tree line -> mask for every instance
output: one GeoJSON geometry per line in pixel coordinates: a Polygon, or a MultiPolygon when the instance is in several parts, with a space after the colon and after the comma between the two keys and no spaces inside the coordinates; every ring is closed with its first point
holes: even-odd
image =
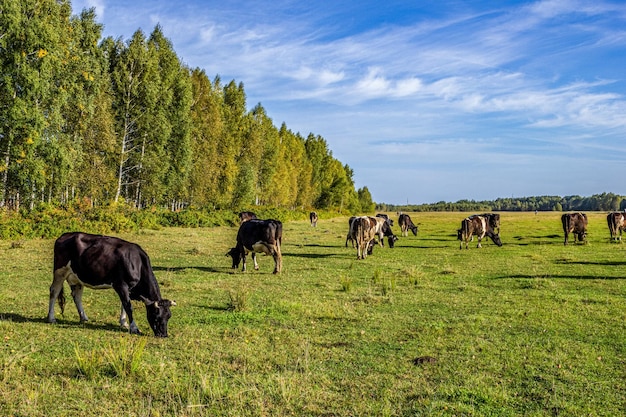
{"type": "Polygon", "coordinates": [[[430,204],[409,205],[377,204],[376,209],[382,211],[405,211],[410,212],[443,211],[479,212],[490,211],[619,211],[626,210],[626,196],[617,195],[612,193],[603,193],[585,197],[576,195],[563,197],[557,196],[542,196],[514,198],[499,198],[493,201],[460,200],[456,202],[446,202],[442,201],[430,204]]]}
{"type": "Polygon", "coordinates": [[[70,2],[66,0],[3,0],[0,7],[0,177],[0,206],[11,208],[32,208],[40,202],[63,203],[79,200],[95,205],[125,202],[136,208],[165,207],[175,210],[186,207],[234,210],[255,205],[295,208],[339,209],[357,212],[374,210],[374,203],[367,187],[355,189],[352,169],[335,158],[323,137],[311,133],[305,137],[283,125],[277,128],[260,103],[248,111],[243,83],[232,81],[224,84],[218,75],[211,80],[203,69],[184,66],[158,24],[148,36],[138,29],[129,40],[102,38],[102,25],[97,23],[94,9],[85,9],[78,15],[72,15],[70,2]]]}

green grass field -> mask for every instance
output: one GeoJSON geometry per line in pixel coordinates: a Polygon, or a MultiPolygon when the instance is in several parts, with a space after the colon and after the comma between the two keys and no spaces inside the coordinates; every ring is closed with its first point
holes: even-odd
{"type": "Polygon", "coordinates": [[[259,256],[260,270],[232,271],[225,253],[235,242],[236,228],[150,230],[119,236],[140,244],[149,253],[164,297],[176,300],[167,340],[152,337],[142,304],[134,304],[141,336],[131,336],[118,328],[119,300],[113,291],[84,290],[84,306],[91,321],[82,326],[70,297],[63,317],[57,307],[57,325],[45,323],[52,272],[52,240],[0,241],[0,416],[416,416],[420,415],[493,416],[622,416],[626,406],[626,244],[611,243],[604,213],[589,213],[589,243],[564,246],[559,213],[501,213],[502,248],[488,242],[477,250],[475,240],[468,250],[460,250],[455,233],[466,213],[410,213],[420,228],[418,236],[401,237],[394,249],[377,247],[368,259],[357,262],[355,249],[344,247],[348,218],[320,219],[317,229],[302,221],[284,224],[284,273],[272,276],[273,259],[259,256]]]}

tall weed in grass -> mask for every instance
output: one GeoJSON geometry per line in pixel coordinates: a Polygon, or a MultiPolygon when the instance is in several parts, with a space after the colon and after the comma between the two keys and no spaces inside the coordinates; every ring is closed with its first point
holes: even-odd
{"type": "Polygon", "coordinates": [[[121,378],[133,377],[138,376],[142,364],[145,347],[147,342],[146,338],[125,337],[120,337],[118,344],[112,344],[105,348],[103,353],[108,365],[112,372],[113,376],[121,378]]]}

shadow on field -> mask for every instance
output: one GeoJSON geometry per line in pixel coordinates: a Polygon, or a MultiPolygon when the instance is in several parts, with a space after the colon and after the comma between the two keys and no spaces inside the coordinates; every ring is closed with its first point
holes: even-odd
{"type": "MultiPolygon", "coordinates": [[[[209,267],[205,266],[191,266],[171,267],[157,266],[153,266],[153,271],[178,272],[190,269],[206,272],[223,273],[225,269],[231,269],[226,267],[222,268],[209,267]]],[[[226,265],[229,262],[225,262],[226,265]]]]}
{"type": "Polygon", "coordinates": [[[567,279],[590,280],[618,280],[625,279],[625,277],[613,277],[593,275],[552,275],[548,276],[544,274],[538,274],[534,275],[526,274],[520,274],[516,275],[511,275],[498,277],[501,279],[567,279]]]}
{"type": "Polygon", "coordinates": [[[626,266],[626,261],[584,261],[572,260],[560,259],[555,261],[556,264],[565,265],[587,265],[608,266],[626,266]]]}
{"type": "Polygon", "coordinates": [[[0,321],[7,321],[17,323],[43,323],[50,326],[75,327],[83,327],[91,330],[122,331],[128,332],[128,330],[121,327],[121,326],[111,323],[99,323],[87,322],[81,323],[78,319],[74,320],[57,317],[56,323],[48,323],[46,317],[28,317],[14,313],[0,313],[0,321]]]}
{"type": "Polygon", "coordinates": [[[289,253],[282,253],[283,257],[291,257],[308,258],[312,259],[321,258],[326,258],[336,256],[336,254],[321,254],[303,253],[299,254],[289,253]]]}
{"type": "Polygon", "coordinates": [[[19,314],[13,313],[0,313],[0,321],[9,321],[19,323],[25,323],[29,322],[34,323],[47,323],[46,318],[44,317],[26,317],[19,314]]]}

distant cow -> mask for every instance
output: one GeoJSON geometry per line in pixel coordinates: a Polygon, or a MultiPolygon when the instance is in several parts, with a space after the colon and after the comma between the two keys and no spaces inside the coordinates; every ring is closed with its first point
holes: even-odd
{"type": "Polygon", "coordinates": [[[53,281],[50,288],[49,308],[47,322],[55,323],[54,305],[57,298],[63,315],[65,304],[65,298],[63,293],[64,281],[68,281],[81,322],[89,321],[82,306],[82,294],[85,286],[95,289],[113,288],[119,296],[122,306],[119,324],[129,328],[130,333],[139,334],[140,332],[134,320],[131,300],[142,301],[146,307],[148,321],[156,337],[168,337],[167,326],[171,314],[170,307],[176,303],[162,298],[157,281],[154,275],[148,255],[139,245],[118,238],[77,232],[64,234],[56,240],[54,247],[53,281]],[[130,321],[129,327],[126,319],[130,321]]]}
{"type": "Polygon", "coordinates": [[[565,238],[564,241],[564,245],[568,245],[568,238],[569,234],[574,234],[574,241],[579,240],[577,241],[585,242],[586,240],[587,226],[588,222],[586,214],[578,212],[579,213],[566,213],[562,215],[561,219],[565,238]]]}
{"type": "Polygon", "coordinates": [[[612,212],[607,215],[607,221],[609,230],[611,234],[611,239],[617,241],[622,242],[622,232],[626,227],[626,216],[624,212],[612,212]]]}
{"type": "Polygon", "coordinates": [[[316,212],[311,212],[309,218],[310,216],[310,222],[312,227],[316,227],[318,219],[318,216],[316,212]]]}
{"type": "Polygon", "coordinates": [[[415,236],[416,236],[418,231],[418,226],[414,225],[409,215],[403,213],[399,215],[399,220],[398,220],[401,230],[402,237],[403,236],[408,236],[408,230],[411,230],[414,235],[415,236]]]}
{"type": "Polygon", "coordinates": [[[281,251],[282,237],[282,224],[280,221],[271,219],[267,220],[252,219],[242,223],[238,231],[236,246],[228,251],[226,255],[231,257],[233,261],[232,267],[236,268],[242,263],[242,271],[246,272],[246,255],[251,252],[255,270],[260,269],[256,260],[256,253],[262,253],[272,256],[275,262],[274,274],[282,272],[282,255],[281,251]]]}
{"type": "Polygon", "coordinates": [[[462,249],[464,241],[467,250],[469,242],[475,234],[478,239],[478,248],[482,248],[481,241],[485,236],[489,237],[498,247],[502,246],[502,243],[498,233],[493,228],[488,217],[481,215],[473,215],[464,219],[461,224],[461,228],[457,232],[457,238],[461,241],[460,245],[460,249],[462,249]]]}
{"type": "Polygon", "coordinates": [[[239,212],[238,216],[240,223],[240,224],[246,221],[253,219],[257,219],[257,215],[254,213],[249,211],[239,212]]]}
{"type": "Polygon", "coordinates": [[[386,214],[380,213],[378,213],[374,216],[377,217],[378,217],[386,219],[389,223],[390,226],[393,226],[393,220],[386,214]]]}

